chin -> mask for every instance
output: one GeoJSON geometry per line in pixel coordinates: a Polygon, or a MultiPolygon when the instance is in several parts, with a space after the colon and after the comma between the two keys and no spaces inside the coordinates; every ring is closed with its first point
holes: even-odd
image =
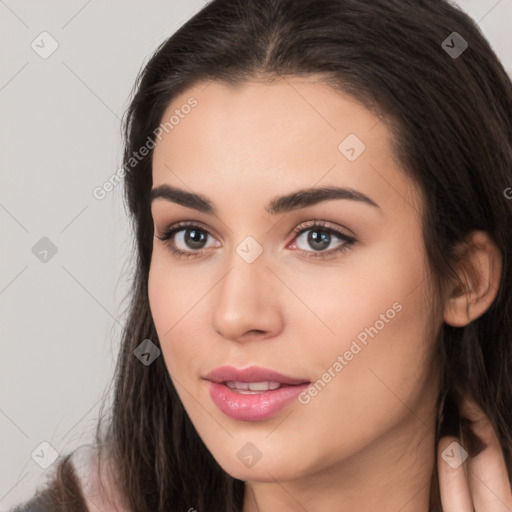
{"type": "Polygon", "coordinates": [[[302,476],[308,472],[304,459],[300,459],[299,454],[291,455],[274,450],[276,449],[263,449],[259,459],[255,447],[249,443],[233,443],[237,446],[232,451],[213,454],[214,458],[224,471],[234,478],[239,480],[246,481],[269,482],[293,480],[302,476]],[[249,458],[251,453],[253,454],[253,459],[249,458]]]}
{"type": "MultiPolygon", "coordinates": [[[[262,461],[261,461],[251,468],[243,469],[235,462],[226,466],[221,466],[224,471],[234,478],[242,481],[261,482],[275,482],[276,480],[281,482],[295,479],[301,476],[296,473],[290,473],[289,468],[286,468],[281,465],[277,466],[272,464],[268,465],[264,465],[262,461]]],[[[290,465],[294,465],[291,462],[290,465]]]]}

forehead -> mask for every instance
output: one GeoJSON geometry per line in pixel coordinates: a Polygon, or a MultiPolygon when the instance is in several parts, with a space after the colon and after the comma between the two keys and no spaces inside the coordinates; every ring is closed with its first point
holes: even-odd
{"type": "Polygon", "coordinates": [[[370,196],[378,196],[381,201],[395,207],[404,200],[410,205],[419,201],[418,193],[410,180],[402,170],[393,150],[390,132],[385,122],[348,95],[334,90],[326,84],[310,78],[289,77],[277,79],[271,82],[251,81],[233,86],[214,81],[197,84],[175,98],[162,116],[162,132],[153,154],[153,186],[168,183],[183,187],[184,183],[196,192],[206,193],[210,190],[226,191],[230,186],[247,196],[266,192],[274,196],[276,187],[282,190],[315,185],[341,185],[358,189],[370,196]]]}
{"type": "MultiPolygon", "coordinates": [[[[230,85],[216,81],[198,84],[176,97],[167,108],[161,120],[164,131],[162,135],[168,146],[177,145],[189,138],[191,130],[198,135],[197,143],[220,148],[230,145],[231,149],[243,148],[245,152],[252,148],[256,152],[260,149],[255,143],[265,144],[265,149],[273,149],[284,154],[286,149],[294,149],[304,158],[323,141],[324,150],[329,146],[337,155],[338,149],[336,142],[344,135],[351,133],[363,138],[378,124],[382,125],[375,135],[387,134],[385,128],[376,116],[351,97],[335,91],[324,83],[304,78],[291,77],[276,79],[270,82],[251,81],[230,85]],[[197,104],[192,108],[186,106],[193,102],[197,104]],[[300,144],[306,141],[310,144],[305,147],[300,144]],[[173,125],[165,128],[166,121],[173,125]],[[275,139],[277,133],[280,139],[275,139]]],[[[372,143],[380,142],[382,137],[376,136],[372,143]]]]}

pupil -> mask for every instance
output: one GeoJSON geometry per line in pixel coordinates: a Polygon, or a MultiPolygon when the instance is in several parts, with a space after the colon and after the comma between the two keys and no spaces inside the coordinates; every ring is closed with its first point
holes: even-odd
{"type": "Polygon", "coordinates": [[[330,240],[330,233],[323,231],[316,230],[318,231],[311,231],[309,236],[308,241],[315,250],[320,250],[325,248],[329,246],[330,240]],[[320,233],[320,235],[317,234],[320,233]]]}
{"type": "Polygon", "coordinates": [[[187,239],[187,243],[192,247],[190,248],[197,249],[202,247],[196,247],[195,244],[199,244],[199,246],[203,243],[205,238],[206,238],[204,233],[198,230],[194,229],[187,229],[186,232],[187,235],[190,235],[190,237],[184,237],[187,239]]]}

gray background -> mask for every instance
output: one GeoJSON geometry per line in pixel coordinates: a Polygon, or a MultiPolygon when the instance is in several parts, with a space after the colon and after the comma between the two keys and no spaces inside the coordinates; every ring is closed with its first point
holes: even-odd
{"type": "MultiPolygon", "coordinates": [[[[1,347],[0,360],[0,511],[29,498],[50,472],[41,468],[32,457],[34,450],[41,455],[40,443],[49,442],[60,455],[91,441],[102,396],[110,383],[127,303],[132,239],[119,185],[101,201],[92,196],[93,189],[103,184],[121,166],[120,120],[128,104],[136,74],[158,45],[204,5],[206,1],[164,0],[143,1],[57,0],[42,2],[23,0],[0,0],[0,139],[1,185],[0,192],[1,253],[0,276],[1,347]],[[45,236],[58,248],[56,254],[33,253],[33,247],[45,236]],[[46,60],[30,46],[34,40],[39,53],[50,50],[51,39],[39,35],[46,30],[59,46],[46,60]]],[[[510,38],[512,0],[462,0],[457,3],[476,20],[508,71],[512,72],[512,47],[510,38]]]]}

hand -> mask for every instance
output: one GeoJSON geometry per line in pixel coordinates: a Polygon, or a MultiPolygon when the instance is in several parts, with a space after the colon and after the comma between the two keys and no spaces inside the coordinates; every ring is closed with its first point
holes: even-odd
{"type": "Polygon", "coordinates": [[[461,464],[455,468],[462,458],[460,449],[449,450],[445,453],[446,461],[442,456],[443,451],[453,442],[461,443],[456,437],[450,436],[440,437],[437,460],[440,490],[443,512],[512,512],[512,499],[511,484],[509,480],[502,450],[495,432],[488,418],[477,404],[472,400],[466,399],[461,406],[460,411],[461,416],[469,421],[470,430],[488,446],[474,457],[469,457],[461,464]]]}

